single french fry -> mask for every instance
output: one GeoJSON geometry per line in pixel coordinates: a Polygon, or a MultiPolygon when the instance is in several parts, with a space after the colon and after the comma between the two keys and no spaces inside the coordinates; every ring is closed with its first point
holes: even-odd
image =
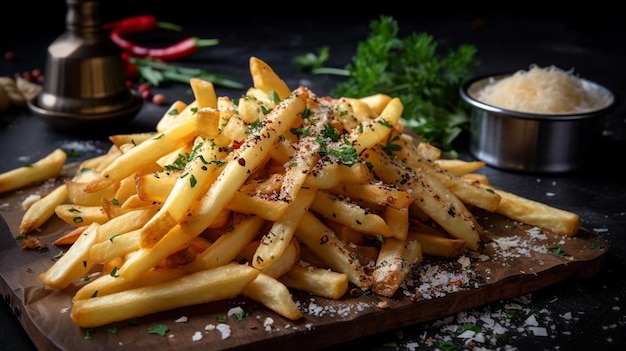
{"type": "Polygon", "coordinates": [[[558,234],[566,236],[573,236],[580,230],[581,222],[580,216],[572,212],[556,208],[540,202],[530,199],[499,189],[493,189],[502,197],[499,208],[495,211],[509,218],[526,224],[533,225],[546,229],[558,234]]]}
{"type": "Polygon", "coordinates": [[[363,102],[365,102],[377,115],[381,114],[384,109],[387,105],[392,99],[392,97],[388,95],[379,93],[380,94],[375,94],[359,98],[363,102]]]}
{"type": "Polygon", "coordinates": [[[94,265],[94,263],[89,256],[89,248],[97,241],[97,229],[100,225],[94,222],[80,235],[72,246],[45,271],[39,274],[38,277],[44,284],[54,289],[62,289],[68,286],[73,282],[88,273],[94,265]]]}
{"type": "Polygon", "coordinates": [[[228,227],[232,228],[226,233],[222,235],[205,250],[196,257],[192,264],[194,270],[198,270],[211,268],[226,264],[232,261],[255,237],[265,223],[264,219],[254,216],[248,216],[239,222],[228,227]]]}
{"type": "Polygon", "coordinates": [[[369,288],[372,283],[372,278],[366,271],[366,267],[360,263],[351,250],[347,248],[347,244],[338,239],[332,230],[321,222],[315,215],[310,212],[306,212],[300,221],[295,236],[327,265],[332,268],[335,272],[345,273],[353,284],[363,289],[369,288]]]}
{"type": "Polygon", "coordinates": [[[399,240],[405,240],[407,236],[409,229],[409,210],[407,205],[407,207],[399,209],[392,207],[385,207],[384,218],[389,227],[393,233],[393,237],[399,240]]]}
{"type": "Polygon", "coordinates": [[[124,178],[132,174],[139,168],[143,168],[155,163],[158,158],[186,143],[190,142],[195,136],[195,119],[189,118],[173,126],[162,133],[154,137],[143,142],[117,158],[109,165],[99,173],[99,177],[90,181],[85,187],[85,192],[92,193],[101,190],[110,185],[120,181],[124,178]]]}
{"type": "Polygon", "coordinates": [[[256,269],[264,269],[273,265],[275,261],[281,257],[289,245],[297,228],[301,218],[308,210],[315,198],[316,189],[302,188],[299,192],[299,196],[296,197],[290,205],[287,212],[276,221],[273,224],[269,231],[261,238],[260,243],[253,257],[252,264],[256,269]]]}
{"type": "Polygon", "coordinates": [[[307,266],[296,264],[285,274],[278,279],[288,287],[308,292],[314,295],[336,300],[341,298],[347,293],[349,286],[349,282],[348,275],[344,273],[340,273],[325,269],[313,266],[307,266]]]}
{"type": "Polygon", "coordinates": [[[334,194],[320,190],[316,194],[315,198],[311,206],[311,210],[318,213],[327,218],[345,225],[357,231],[374,236],[379,235],[386,237],[392,237],[393,233],[386,222],[382,217],[359,206],[353,202],[345,200],[334,194]]]}
{"type": "Polygon", "coordinates": [[[470,173],[474,172],[479,169],[485,166],[485,161],[468,161],[457,159],[438,159],[433,162],[438,166],[438,167],[447,171],[456,176],[461,176],[470,173]]]}
{"type": "Polygon", "coordinates": [[[56,246],[60,246],[71,245],[75,243],[75,242],[78,238],[88,227],[87,225],[85,226],[80,226],[73,229],[67,233],[60,237],[54,240],[53,243],[56,246]]]}
{"type": "Polygon", "coordinates": [[[172,104],[157,123],[156,127],[156,131],[160,133],[165,131],[171,127],[175,124],[189,117],[185,114],[190,110],[190,104],[192,108],[198,107],[196,101],[189,104],[179,100],[175,101],[172,104]]]}
{"type": "MultiPolygon", "coordinates": [[[[90,249],[90,256],[95,263],[101,264],[117,257],[121,257],[138,250],[140,247],[139,243],[140,233],[139,229],[137,229],[122,233],[115,233],[111,235],[106,239],[102,239],[92,245],[90,249]]],[[[104,236],[104,233],[99,233],[103,236],[104,236]]]]}
{"type": "Polygon", "coordinates": [[[287,211],[289,204],[284,201],[276,201],[275,199],[249,194],[243,191],[238,190],[233,195],[229,202],[225,205],[225,209],[244,214],[250,214],[258,216],[269,221],[273,221],[277,220],[287,211]]]}
{"type": "Polygon", "coordinates": [[[217,108],[217,97],[213,83],[209,81],[200,78],[192,77],[190,80],[190,85],[195,98],[199,109],[207,107],[210,108],[217,108]]]}
{"type": "Polygon", "coordinates": [[[419,242],[415,240],[401,240],[394,238],[386,238],[381,247],[374,271],[372,274],[373,280],[372,291],[379,295],[389,297],[393,296],[401,284],[406,278],[415,264],[419,263],[422,259],[422,251],[419,242]]]}
{"type": "Polygon", "coordinates": [[[249,266],[236,264],[229,264],[219,267],[193,273],[152,285],[122,291],[99,297],[76,300],[72,306],[71,315],[72,320],[79,326],[85,328],[97,327],[111,323],[179,307],[188,306],[236,297],[249,284],[257,277],[259,271],[249,266]]]}
{"type": "Polygon", "coordinates": [[[182,268],[172,269],[161,268],[148,271],[139,278],[134,280],[129,280],[121,276],[106,274],[101,275],[85,284],[74,294],[74,301],[88,299],[105,296],[115,293],[165,282],[182,276],[189,273],[186,269],[182,268]]]}
{"type": "Polygon", "coordinates": [[[291,320],[296,320],[302,318],[302,312],[298,307],[287,287],[280,281],[266,274],[260,272],[253,281],[243,288],[241,294],[263,304],[265,306],[282,316],[291,320]]]}
{"type": "Polygon", "coordinates": [[[0,193],[16,190],[57,176],[61,173],[64,164],[67,158],[67,154],[62,149],[57,148],[43,158],[30,165],[20,167],[0,174],[0,193]]]}
{"type": "Polygon", "coordinates": [[[369,182],[365,183],[342,183],[330,189],[331,192],[348,197],[352,199],[356,199],[382,206],[386,206],[398,209],[408,208],[408,206],[415,200],[411,194],[392,185],[381,182],[369,182]]]}
{"type": "Polygon", "coordinates": [[[164,203],[168,197],[171,191],[174,187],[178,178],[182,173],[182,171],[162,171],[151,174],[139,174],[135,175],[135,183],[138,197],[142,200],[150,202],[155,202],[164,203]]]}
{"type": "Polygon", "coordinates": [[[251,57],[249,60],[249,68],[252,78],[254,87],[263,91],[267,94],[269,94],[273,91],[277,93],[281,100],[283,100],[290,95],[291,91],[287,85],[274,71],[269,65],[262,60],[256,57],[251,57]]]}
{"type": "Polygon", "coordinates": [[[138,132],[140,133],[122,134],[118,134],[109,136],[109,140],[116,146],[120,147],[125,144],[138,145],[144,141],[154,137],[156,132],[138,132]]]}
{"type": "Polygon", "coordinates": [[[58,217],[59,218],[72,227],[77,227],[87,225],[94,223],[102,224],[110,220],[103,210],[101,206],[86,206],[70,204],[62,204],[55,207],[55,212],[58,217]]]}
{"type": "Polygon", "coordinates": [[[67,191],[67,187],[63,184],[54,189],[54,190],[41,198],[30,206],[22,217],[20,225],[20,234],[27,234],[38,228],[50,219],[55,213],[55,208],[60,205],[66,203],[68,198],[67,191]]]}
{"type": "Polygon", "coordinates": [[[422,232],[411,230],[407,236],[407,240],[417,240],[421,245],[423,254],[433,256],[451,258],[460,256],[466,250],[466,242],[461,239],[452,238],[444,235],[429,233],[431,232],[422,232]]]}

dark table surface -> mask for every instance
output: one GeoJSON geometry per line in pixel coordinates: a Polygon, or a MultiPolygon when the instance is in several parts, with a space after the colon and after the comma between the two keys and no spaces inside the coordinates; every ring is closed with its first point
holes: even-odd
{"type": "MultiPolygon", "coordinates": [[[[137,7],[121,6],[121,0],[101,4],[101,15],[104,20],[149,12],[166,21],[182,24],[186,33],[221,39],[218,47],[200,51],[184,63],[226,75],[249,85],[248,60],[251,55],[267,61],[290,87],[305,84],[319,95],[328,95],[339,77],[315,76],[298,71],[292,63],[294,57],[328,45],[331,50],[330,66],[343,67],[354,54],[357,43],[367,36],[370,21],[382,14],[392,14],[398,21],[402,35],[411,32],[427,32],[434,37],[443,53],[462,44],[475,44],[480,65],[475,74],[525,69],[532,63],[544,66],[553,64],[565,69],[573,68],[580,76],[604,85],[618,97],[626,98],[626,32],[617,13],[609,11],[565,14],[474,10],[470,12],[429,11],[414,15],[397,10],[356,13],[349,9],[334,9],[332,15],[298,10],[291,15],[222,15],[216,10],[205,16],[193,10],[194,2],[179,1],[166,7],[139,0],[137,7]]],[[[459,345],[450,329],[468,320],[503,312],[507,303],[518,302],[525,309],[535,312],[538,326],[547,328],[547,336],[533,334],[531,326],[523,321],[510,321],[505,333],[493,344],[483,343],[485,349],[503,349],[536,350],[621,349],[626,343],[626,212],[626,181],[622,172],[626,153],[626,115],[623,103],[606,118],[603,140],[603,151],[583,170],[566,174],[538,175],[514,173],[487,167],[483,171],[495,185],[527,197],[577,213],[581,216],[584,227],[595,232],[610,244],[606,265],[599,273],[589,278],[567,280],[515,300],[498,302],[436,321],[385,332],[362,340],[352,340],[335,348],[356,347],[365,350],[410,349],[436,349],[425,340],[429,336],[441,338],[450,337],[459,345]]],[[[92,146],[78,157],[84,158],[105,152],[111,143],[102,135],[56,131],[26,109],[3,114],[0,126],[0,173],[41,158],[55,148],[78,142],[92,146]]],[[[4,27],[0,34],[0,52],[15,51],[16,58],[12,61],[0,60],[0,76],[44,67],[46,47],[64,31],[65,3],[57,0],[50,3],[48,11],[33,12],[23,4],[20,13],[27,14],[29,29],[4,27]]],[[[0,348],[7,350],[28,350],[36,349],[7,304],[1,303],[0,311],[0,348]]],[[[151,130],[168,107],[145,103],[136,118],[119,132],[151,130]]],[[[191,102],[192,96],[189,86],[173,84],[153,89],[165,94],[169,103],[177,99],[191,102]]],[[[237,96],[241,91],[217,88],[218,95],[237,96]]],[[[463,159],[472,159],[463,143],[459,145],[463,159]]]]}

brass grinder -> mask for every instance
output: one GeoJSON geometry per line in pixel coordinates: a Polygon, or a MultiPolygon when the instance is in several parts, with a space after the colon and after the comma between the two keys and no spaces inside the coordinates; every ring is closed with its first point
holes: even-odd
{"type": "Polygon", "coordinates": [[[48,46],[45,73],[46,77],[41,93],[29,102],[29,108],[55,128],[64,129],[84,129],[85,127],[108,126],[119,124],[134,118],[144,102],[140,95],[126,86],[123,63],[120,51],[109,38],[104,30],[98,14],[99,0],[66,0],[68,8],[66,16],[66,32],[48,46]]]}

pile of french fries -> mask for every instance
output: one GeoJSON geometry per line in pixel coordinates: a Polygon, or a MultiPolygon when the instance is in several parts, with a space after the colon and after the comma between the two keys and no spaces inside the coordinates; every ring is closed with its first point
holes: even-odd
{"type": "Polygon", "coordinates": [[[212,83],[198,79],[189,81],[195,100],[188,104],[177,100],[157,123],[155,132],[111,135],[112,148],[105,154],[83,161],[74,176],[29,207],[23,216],[20,232],[27,236],[55,214],[73,229],[55,241],[55,245],[68,245],[66,252],[38,277],[48,288],[63,289],[75,283],[80,287],[73,298],[71,317],[79,327],[94,327],[175,308],[243,296],[255,300],[287,319],[296,320],[303,316],[291,294],[294,289],[331,299],[341,299],[351,287],[390,298],[426,255],[457,257],[467,250],[477,250],[485,239],[483,229],[470,210],[478,208],[564,235],[575,235],[581,224],[577,215],[491,187],[486,178],[475,172],[484,162],[441,159],[441,150],[404,132],[400,119],[404,109],[400,99],[381,94],[363,98],[319,97],[302,85],[292,91],[267,63],[253,56],[249,62],[253,85],[238,99],[217,96],[212,83]]]}

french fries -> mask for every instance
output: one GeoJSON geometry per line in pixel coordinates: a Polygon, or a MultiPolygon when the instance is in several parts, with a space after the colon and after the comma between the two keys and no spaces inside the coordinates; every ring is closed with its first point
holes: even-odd
{"type": "MultiPolygon", "coordinates": [[[[581,224],[576,215],[493,188],[474,172],[485,163],[443,160],[439,149],[404,133],[401,121],[403,106],[400,99],[380,94],[359,99],[348,97],[320,99],[306,87],[289,88],[267,63],[253,56],[248,62],[253,84],[236,103],[228,97],[217,97],[212,83],[195,78],[189,82],[196,100],[189,102],[176,101],[157,123],[155,132],[111,135],[112,146],[108,153],[83,162],[79,173],[38,201],[24,214],[20,230],[23,235],[39,227],[54,214],[75,229],[59,238],[54,244],[70,246],[64,255],[38,276],[47,287],[63,290],[88,273],[100,273],[99,277],[81,285],[74,295],[71,317],[78,326],[89,328],[174,308],[242,296],[252,299],[292,321],[303,316],[289,289],[294,289],[331,299],[343,298],[351,286],[385,297],[392,297],[425,255],[453,258],[468,250],[478,250],[483,238],[483,229],[470,210],[476,207],[565,235],[575,235],[581,224]]],[[[63,155],[58,152],[31,168],[18,170],[29,182],[18,182],[13,172],[0,176],[0,190],[6,191],[57,175],[63,155]]]]}
{"type": "Polygon", "coordinates": [[[56,149],[43,158],[30,165],[28,165],[5,172],[0,174],[0,193],[2,193],[18,189],[58,176],[61,172],[67,158],[67,154],[61,149],[56,149]]]}

